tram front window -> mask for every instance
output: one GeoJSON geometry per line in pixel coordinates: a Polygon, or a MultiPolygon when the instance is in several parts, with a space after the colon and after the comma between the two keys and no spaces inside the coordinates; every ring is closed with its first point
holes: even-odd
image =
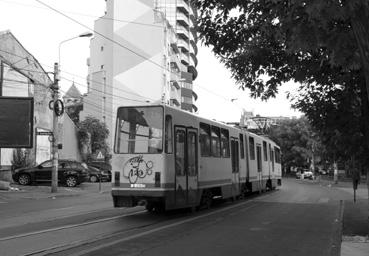
{"type": "Polygon", "coordinates": [[[117,122],[115,141],[115,153],[130,153],[128,154],[137,153],[161,153],[163,150],[163,144],[162,140],[163,132],[163,107],[123,107],[118,109],[117,122]]]}

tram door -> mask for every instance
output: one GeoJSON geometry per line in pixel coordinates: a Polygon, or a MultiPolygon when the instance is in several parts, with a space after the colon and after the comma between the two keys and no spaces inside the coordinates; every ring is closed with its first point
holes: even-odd
{"type": "Polygon", "coordinates": [[[258,178],[258,190],[260,191],[262,187],[262,154],[261,145],[259,144],[258,143],[256,147],[257,151],[257,162],[258,178]]]}
{"type": "Polygon", "coordinates": [[[239,157],[239,143],[238,139],[232,138],[231,139],[231,151],[232,171],[232,194],[234,195],[238,195],[240,192],[240,176],[239,157]]]}
{"type": "Polygon", "coordinates": [[[196,202],[197,190],[198,187],[197,182],[198,171],[197,166],[198,159],[197,148],[197,130],[188,128],[180,127],[175,127],[175,201],[177,206],[183,206],[188,204],[192,204],[196,202]]]}

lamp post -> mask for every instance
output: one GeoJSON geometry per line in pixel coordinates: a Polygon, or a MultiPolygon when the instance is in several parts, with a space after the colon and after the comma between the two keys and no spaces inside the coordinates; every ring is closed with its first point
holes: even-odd
{"type": "Polygon", "coordinates": [[[60,70],[60,57],[61,47],[64,43],[80,37],[91,37],[93,34],[89,32],[85,32],[77,36],[70,38],[59,43],[58,52],[58,62],[54,64],[54,82],[51,86],[52,94],[52,98],[53,120],[53,129],[52,152],[52,180],[51,193],[56,193],[58,185],[58,149],[58,118],[62,113],[64,108],[61,101],[59,99],[59,92],[60,70]]]}

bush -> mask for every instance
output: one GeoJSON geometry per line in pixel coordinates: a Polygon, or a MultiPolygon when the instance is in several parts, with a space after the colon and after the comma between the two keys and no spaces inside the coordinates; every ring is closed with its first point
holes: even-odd
{"type": "Polygon", "coordinates": [[[12,164],[12,168],[13,170],[18,168],[27,167],[32,165],[31,152],[31,150],[29,149],[23,149],[19,148],[13,150],[13,158],[11,162],[12,164]]]}

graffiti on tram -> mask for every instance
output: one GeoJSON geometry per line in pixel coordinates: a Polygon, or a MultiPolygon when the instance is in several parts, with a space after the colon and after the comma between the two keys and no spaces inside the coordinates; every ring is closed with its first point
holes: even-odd
{"type": "Polygon", "coordinates": [[[123,176],[128,179],[131,184],[136,184],[139,179],[142,179],[148,176],[152,175],[152,170],[154,166],[153,162],[151,161],[146,161],[143,159],[143,155],[140,155],[129,159],[124,165],[123,170],[123,176]]]}

